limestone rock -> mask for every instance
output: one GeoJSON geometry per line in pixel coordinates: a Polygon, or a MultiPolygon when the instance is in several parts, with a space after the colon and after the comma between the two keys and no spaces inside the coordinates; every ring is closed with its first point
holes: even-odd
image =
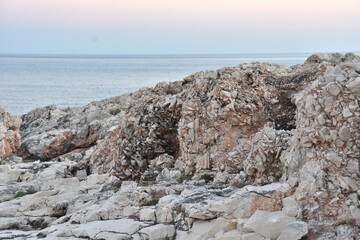
{"type": "Polygon", "coordinates": [[[17,153],[18,150],[20,146],[21,138],[19,133],[19,129],[21,124],[21,120],[20,118],[16,116],[12,116],[2,108],[0,112],[0,164],[2,159],[7,158],[17,153]]]}
{"type": "Polygon", "coordinates": [[[360,77],[358,77],[349,82],[346,86],[349,90],[355,93],[359,93],[360,91],[360,77]]]}
{"type": "Polygon", "coordinates": [[[308,233],[308,227],[306,223],[304,222],[297,221],[295,222],[289,223],[286,227],[281,233],[277,240],[287,240],[289,239],[298,240],[300,239],[308,233]]]}
{"type": "Polygon", "coordinates": [[[97,221],[89,222],[91,223],[82,224],[78,226],[72,230],[72,234],[77,237],[88,238],[95,239],[98,235],[99,233],[103,232],[107,232],[121,234],[131,235],[137,231],[139,230],[142,225],[140,223],[130,219],[119,219],[119,220],[97,221]]]}
{"type": "Polygon", "coordinates": [[[69,203],[67,202],[60,202],[62,203],[57,203],[52,209],[49,215],[52,217],[61,217],[65,215],[66,215],[69,203]]]}
{"type": "Polygon", "coordinates": [[[93,102],[82,108],[77,107],[64,109],[59,109],[55,106],[49,106],[33,110],[22,116],[21,134],[22,142],[19,152],[23,158],[40,159],[49,159],[54,158],[69,152],[75,149],[87,149],[96,143],[96,141],[102,139],[110,133],[112,127],[118,125],[122,117],[122,112],[127,106],[127,101],[129,94],[118,97],[115,97],[98,102],[93,102]]]}
{"type": "Polygon", "coordinates": [[[268,212],[259,210],[254,213],[244,225],[244,229],[248,231],[252,231],[257,233],[265,237],[272,239],[276,239],[281,233],[285,229],[286,225],[292,222],[294,222],[297,220],[295,218],[287,216],[287,215],[280,211],[274,212],[268,212]]]}
{"type": "Polygon", "coordinates": [[[257,233],[245,233],[247,234],[243,234],[241,239],[244,240],[265,240],[265,237],[264,237],[257,233]]]}
{"type": "Polygon", "coordinates": [[[175,227],[172,225],[157,224],[149,227],[144,228],[140,230],[140,234],[145,238],[143,239],[154,240],[158,240],[163,239],[167,237],[172,238],[175,234],[175,227]]]}
{"type": "Polygon", "coordinates": [[[155,209],[151,208],[143,208],[145,209],[141,209],[139,213],[139,217],[141,221],[155,221],[155,209]]]}
{"type": "Polygon", "coordinates": [[[243,239],[243,233],[237,230],[233,230],[229,231],[223,234],[220,234],[214,239],[219,240],[234,240],[243,239]]]}

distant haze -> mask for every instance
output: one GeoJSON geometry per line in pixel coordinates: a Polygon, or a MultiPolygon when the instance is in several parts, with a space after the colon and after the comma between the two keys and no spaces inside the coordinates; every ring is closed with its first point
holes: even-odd
{"type": "Polygon", "coordinates": [[[76,54],[115,54],[220,53],[256,53],[360,51],[360,0],[354,0],[0,0],[0,53],[45,53],[76,54]]]}

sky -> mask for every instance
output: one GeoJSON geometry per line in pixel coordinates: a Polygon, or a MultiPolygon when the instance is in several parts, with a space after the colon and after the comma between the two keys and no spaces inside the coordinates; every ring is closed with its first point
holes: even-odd
{"type": "Polygon", "coordinates": [[[360,0],[0,0],[0,53],[55,54],[166,54],[267,53],[360,51],[360,0]]]}

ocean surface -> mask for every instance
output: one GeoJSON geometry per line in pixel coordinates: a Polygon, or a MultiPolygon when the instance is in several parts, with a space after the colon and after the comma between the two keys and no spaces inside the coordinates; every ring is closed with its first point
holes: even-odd
{"type": "Polygon", "coordinates": [[[61,108],[69,106],[82,106],[91,102],[134,91],[144,86],[151,87],[162,81],[173,81],[180,80],[194,72],[209,70],[213,70],[227,66],[235,66],[242,63],[259,61],[289,65],[302,64],[311,53],[303,53],[299,54],[245,54],[223,55],[12,55],[0,54],[0,106],[5,106],[5,110],[15,115],[22,115],[36,108],[54,104],[61,108]]]}

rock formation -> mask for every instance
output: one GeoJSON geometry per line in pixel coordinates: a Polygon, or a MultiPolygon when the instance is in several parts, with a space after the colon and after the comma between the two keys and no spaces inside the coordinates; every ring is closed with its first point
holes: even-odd
{"type": "Polygon", "coordinates": [[[360,239],[359,177],[360,145],[360,57],[350,54],[314,54],[303,64],[290,67],[264,63],[243,64],[214,71],[196,73],[179,82],[159,83],[155,88],[143,88],[136,92],[90,104],[82,108],[57,109],[54,105],[34,110],[23,116],[20,130],[22,144],[18,135],[20,120],[0,110],[0,159],[3,164],[0,168],[0,238],[37,239],[201,239],[360,239]],[[16,153],[27,162],[20,163],[16,153]]]}
{"type": "Polygon", "coordinates": [[[17,153],[18,150],[20,146],[20,137],[19,130],[21,123],[21,118],[17,117],[13,117],[8,113],[1,107],[0,108],[0,161],[5,158],[7,158],[17,153]]]}

